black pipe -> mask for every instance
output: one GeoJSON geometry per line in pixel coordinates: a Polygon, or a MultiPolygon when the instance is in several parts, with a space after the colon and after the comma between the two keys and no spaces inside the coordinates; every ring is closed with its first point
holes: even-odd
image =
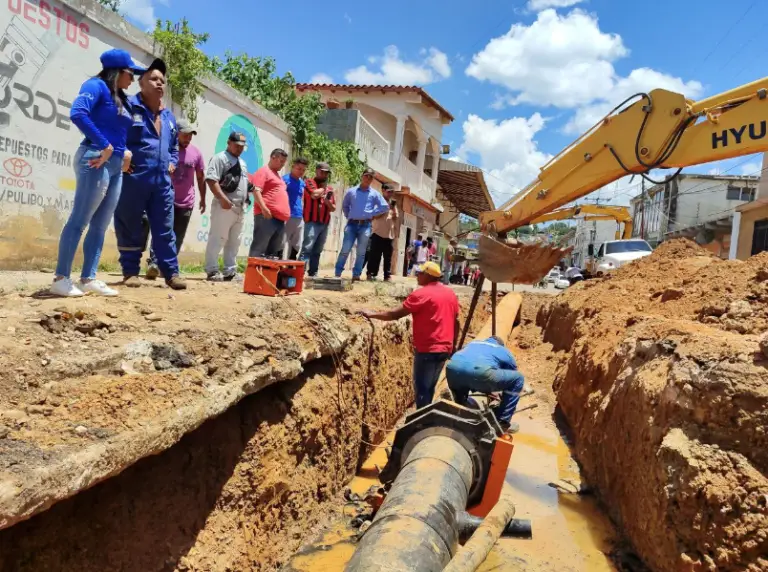
{"type": "Polygon", "coordinates": [[[459,343],[456,349],[457,351],[464,346],[464,342],[470,327],[471,323],[482,289],[485,278],[482,272],[479,276],[471,302],[465,323],[463,329],[459,343]]]}
{"type": "MultiPolygon", "coordinates": [[[[532,524],[530,520],[526,519],[511,519],[500,536],[505,537],[528,539],[532,539],[532,524]]],[[[463,512],[458,515],[458,527],[460,542],[463,543],[469,538],[482,523],[484,519],[468,514],[470,513],[463,512]]]]}
{"type": "Polygon", "coordinates": [[[351,572],[438,572],[444,569],[458,548],[458,515],[465,510],[473,475],[473,466],[469,453],[457,440],[446,436],[434,435],[423,438],[412,449],[370,527],[366,530],[345,570],[351,572]]]}

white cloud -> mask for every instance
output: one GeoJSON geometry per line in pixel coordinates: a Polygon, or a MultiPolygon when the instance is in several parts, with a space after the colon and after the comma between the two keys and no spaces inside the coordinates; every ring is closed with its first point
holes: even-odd
{"type": "Polygon", "coordinates": [[[760,175],[763,167],[761,161],[757,161],[753,162],[749,162],[741,166],[740,171],[740,175],[760,175]]]}
{"type": "Polygon", "coordinates": [[[378,70],[372,69],[364,65],[348,70],[345,75],[346,82],[357,84],[366,84],[385,85],[389,84],[404,85],[426,85],[450,76],[451,71],[446,54],[433,47],[423,53],[424,60],[416,62],[408,62],[401,59],[398,48],[394,45],[386,46],[383,57],[372,57],[368,59],[372,66],[379,66],[378,70]]]}
{"type": "Polygon", "coordinates": [[[343,15],[344,20],[349,24],[352,24],[352,18],[345,12],[343,15]]]}
{"type": "Polygon", "coordinates": [[[549,8],[566,8],[583,2],[585,0],[528,0],[527,7],[528,10],[537,12],[549,8]]]}
{"type": "Polygon", "coordinates": [[[157,17],[155,13],[155,8],[157,4],[167,6],[170,0],[157,0],[156,2],[152,0],[124,0],[120,7],[120,13],[124,16],[142,26],[148,30],[154,30],[156,23],[157,17]]]}
{"type": "Polygon", "coordinates": [[[574,116],[566,126],[565,131],[569,133],[581,133],[590,128],[607,114],[610,110],[628,97],[637,93],[650,91],[657,88],[664,89],[684,94],[688,98],[694,99],[701,95],[703,87],[699,81],[687,81],[647,68],[639,68],[634,70],[626,77],[619,77],[615,78],[613,87],[593,103],[579,108],[574,116]]]}
{"type": "Polygon", "coordinates": [[[513,93],[506,99],[509,104],[528,103],[544,106],[575,107],[589,103],[603,96],[613,87],[615,73],[612,62],[629,54],[620,36],[602,32],[595,17],[578,9],[562,17],[551,9],[538,13],[536,21],[529,26],[515,23],[505,35],[491,40],[484,49],[474,55],[466,71],[469,76],[505,87],[513,93]]]}
{"type": "Polygon", "coordinates": [[[311,77],[309,83],[314,84],[333,84],[333,78],[325,73],[317,73],[311,77]]]}
{"type": "Polygon", "coordinates": [[[487,173],[485,179],[497,205],[507,201],[516,192],[524,187],[538,176],[539,170],[552,156],[539,150],[535,138],[536,134],[543,129],[546,121],[539,113],[534,113],[530,118],[516,117],[500,121],[482,118],[471,113],[463,124],[464,141],[457,151],[458,156],[465,159],[470,154],[479,156],[479,164],[487,173]]]}

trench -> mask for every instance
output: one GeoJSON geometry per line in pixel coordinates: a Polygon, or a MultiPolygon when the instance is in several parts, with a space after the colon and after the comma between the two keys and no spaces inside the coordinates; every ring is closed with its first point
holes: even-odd
{"type": "Polygon", "coordinates": [[[354,474],[371,449],[365,442],[378,442],[393,425],[413,399],[410,377],[412,357],[402,349],[411,345],[406,323],[377,329],[374,335],[359,336],[340,354],[310,361],[298,377],[273,385],[246,398],[182,438],[176,445],[157,455],[143,459],[111,479],[59,503],[39,515],[0,532],[0,571],[76,571],[275,570],[299,545],[302,539],[337,507],[341,490],[354,474]]]}

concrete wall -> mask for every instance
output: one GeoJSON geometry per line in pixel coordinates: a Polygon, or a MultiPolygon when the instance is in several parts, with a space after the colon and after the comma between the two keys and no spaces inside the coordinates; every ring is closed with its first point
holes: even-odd
{"type": "MultiPolygon", "coordinates": [[[[0,267],[51,266],[55,263],[59,234],[72,208],[75,183],[71,162],[82,136],[69,119],[69,108],[82,83],[100,70],[99,54],[113,47],[129,50],[136,60],[147,64],[153,59],[151,39],[116,15],[103,9],[91,0],[0,0],[0,166],[0,267]]],[[[244,156],[250,171],[255,171],[274,148],[290,149],[290,137],[286,123],[217,80],[209,80],[200,106],[198,135],[194,142],[202,151],[206,160],[226,146],[226,137],[234,125],[247,133],[248,148],[244,156]]],[[[208,216],[194,212],[181,257],[200,259],[207,240],[208,216]]],[[[111,228],[107,233],[104,260],[115,259],[115,238],[111,228]]],[[[245,256],[249,244],[252,220],[249,216],[240,253],[245,256]]]]}
{"type": "Polygon", "coordinates": [[[677,211],[667,230],[669,232],[686,228],[705,222],[726,216],[736,207],[748,201],[727,200],[727,189],[728,185],[756,187],[759,182],[755,179],[749,180],[737,177],[720,179],[700,178],[693,176],[679,178],[677,198],[677,211]]]}
{"type": "Polygon", "coordinates": [[[751,256],[754,228],[756,221],[768,219],[768,204],[759,208],[741,213],[741,218],[738,231],[738,244],[736,250],[736,258],[740,260],[745,260],[751,256]]]}

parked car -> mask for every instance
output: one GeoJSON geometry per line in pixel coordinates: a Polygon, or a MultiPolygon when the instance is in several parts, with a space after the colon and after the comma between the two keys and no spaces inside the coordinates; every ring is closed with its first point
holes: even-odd
{"type": "Polygon", "coordinates": [[[546,282],[551,283],[555,283],[559,278],[560,280],[560,273],[559,269],[556,268],[551,270],[545,278],[546,282]]]}
{"type": "Polygon", "coordinates": [[[565,289],[569,287],[571,282],[567,279],[563,278],[558,278],[554,283],[555,288],[560,289],[565,289]]]}

